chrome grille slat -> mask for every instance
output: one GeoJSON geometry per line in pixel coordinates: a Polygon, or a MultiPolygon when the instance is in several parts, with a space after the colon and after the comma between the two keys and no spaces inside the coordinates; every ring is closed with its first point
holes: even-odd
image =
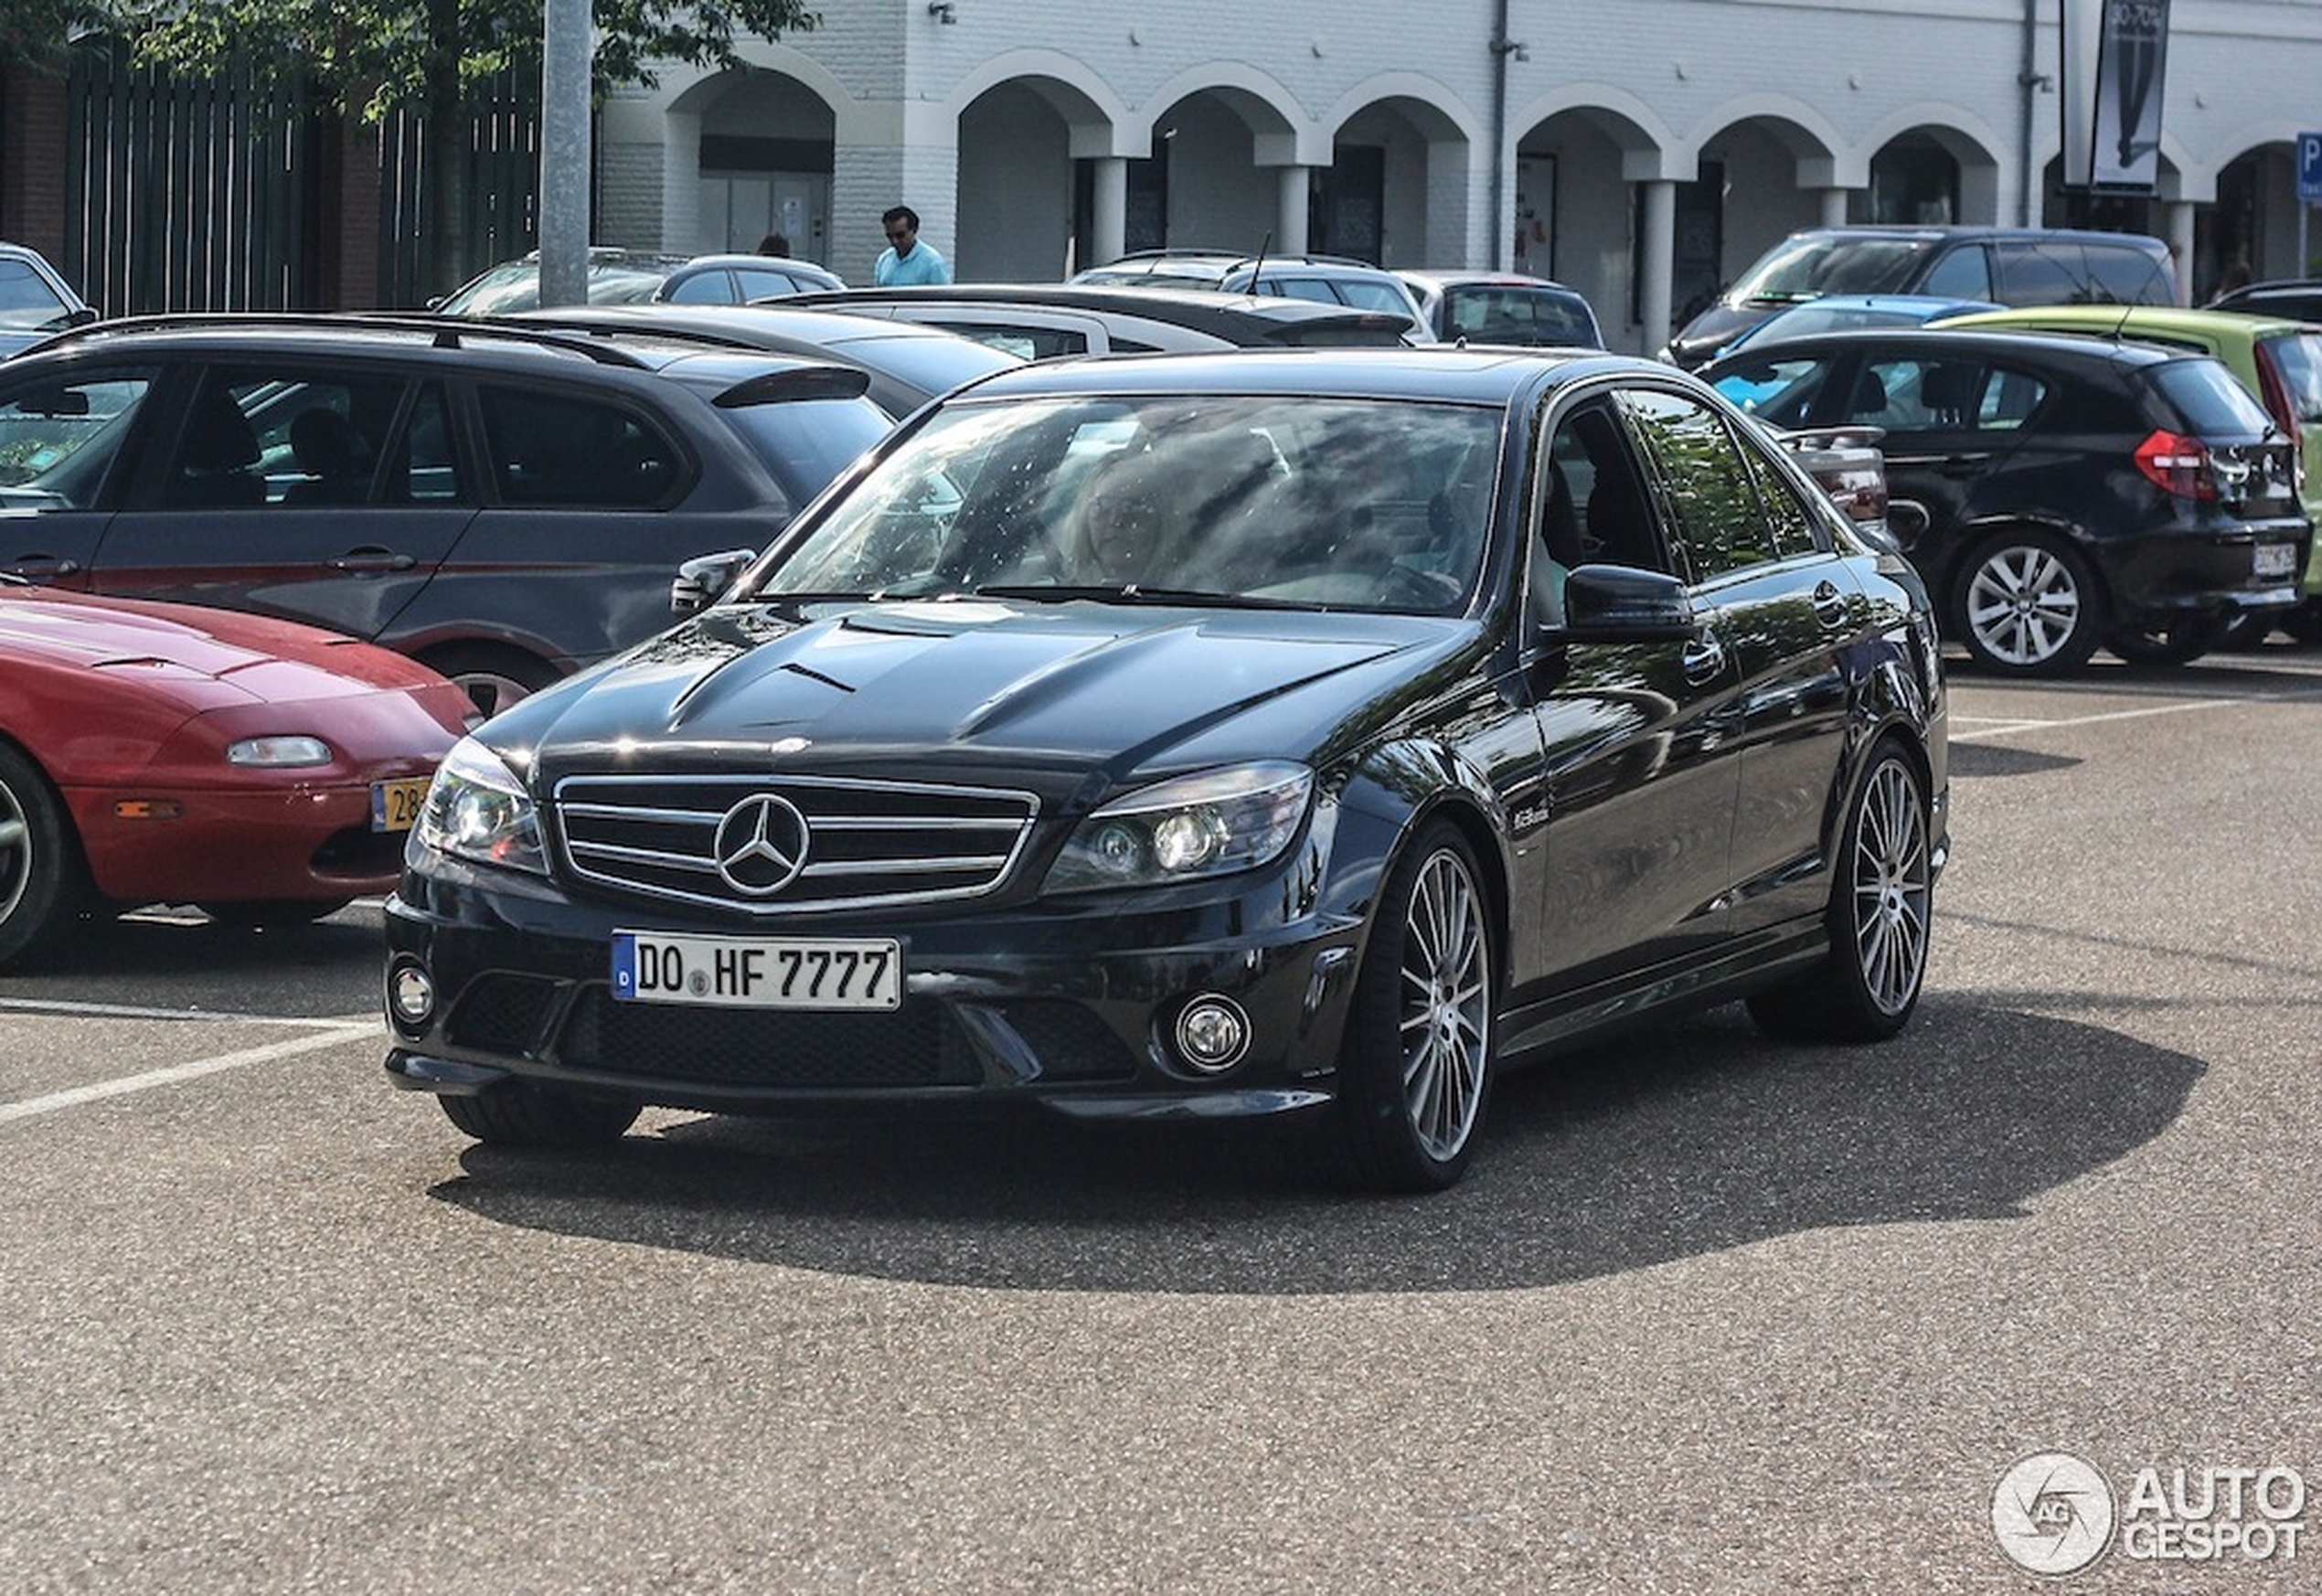
{"type": "Polygon", "coordinates": [[[562,778],[555,786],[548,826],[566,867],[580,880],[618,893],[733,910],[760,919],[800,912],[894,906],[985,895],[1006,883],[1031,833],[1039,801],[1028,792],[932,783],[810,777],[580,775],[562,778]],[[804,822],[808,838],[803,869],[778,892],[745,894],[720,874],[714,850],[723,819],[735,804],[758,794],[778,795],[804,822]]]}

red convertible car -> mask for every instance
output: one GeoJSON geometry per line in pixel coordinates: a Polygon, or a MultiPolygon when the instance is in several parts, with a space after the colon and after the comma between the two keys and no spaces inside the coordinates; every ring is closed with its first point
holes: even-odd
{"type": "Polygon", "coordinates": [[[56,940],[87,915],[159,902],[196,904],[217,918],[256,923],[308,920],[396,882],[404,841],[437,761],[463,731],[471,702],[445,678],[393,652],[297,623],[180,605],[95,598],[14,583],[0,587],[0,968],[56,940]]]}

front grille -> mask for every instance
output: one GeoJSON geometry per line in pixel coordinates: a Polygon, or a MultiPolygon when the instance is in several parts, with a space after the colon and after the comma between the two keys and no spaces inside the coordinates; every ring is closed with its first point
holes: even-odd
{"type": "Polygon", "coordinates": [[[982,1078],[975,1055],[941,1003],[910,998],[894,1011],[851,1013],[739,1010],[619,1002],[602,985],[581,993],[559,1036],[559,1060],[568,1066],[652,1080],[754,1088],[864,1088],[974,1085],[982,1078]]]}
{"type": "Polygon", "coordinates": [[[580,880],[621,891],[775,916],[801,910],[879,907],[976,896],[994,891],[1007,878],[1031,831],[1039,804],[1028,793],[918,783],[813,778],[581,776],[556,783],[553,826],[568,868],[580,880]],[[721,824],[744,800],[776,799],[786,826],[792,814],[804,827],[803,837],[777,836],[772,867],[760,859],[740,887],[719,868],[718,844],[721,824]],[[794,878],[780,880],[794,855],[800,865],[794,878]]]}

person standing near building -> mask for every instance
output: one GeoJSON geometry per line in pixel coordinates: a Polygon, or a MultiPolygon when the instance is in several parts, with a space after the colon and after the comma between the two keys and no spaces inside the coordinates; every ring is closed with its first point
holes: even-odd
{"type": "Polygon", "coordinates": [[[889,245],[876,260],[873,280],[878,286],[941,285],[952,282],[951,270],[942,256],[931,246],[919,240],[920,218],[910,207],[899,205],[884,212],[882,220],[889,245]]]}

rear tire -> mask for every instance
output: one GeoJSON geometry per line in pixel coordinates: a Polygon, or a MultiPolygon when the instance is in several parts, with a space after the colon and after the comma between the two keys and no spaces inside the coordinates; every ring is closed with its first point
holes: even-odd
{"type": "Polygon", "coordinates": [[[620,1139],[642,1111],[638,1103],[515,1080],[474,1096],[445,1095],[436,1098],[445,1115],[463,1132],[485,1144],[516,1147],[576,1149],[606,1145],[620,1139]]]}
{"type": "Polygon", "coordinates": [[[1929,951],[1932,905],[1931,822],[1925,785],[1916,764],[1891,741],[1877,746],[1849,804],[1827,912],[1830,951],[1814,969],[1747,1000],[1753,1019],[1768,1034],[1786,1039],[1869,1041],[1891,1037],[1906,1025],[1919,999],[1929,951]]]}
{"type": "MultiPolygon", "coordinates": [[[[2104,641],[2108,650],[2127,664],[2143,666],[2179,666],[2226,645],[2233,617],[2215,615],[2186,615],[2152,626],[2129,625],[2114,629],[2104,641]]],[[[2260,642],[2271,629],[2270,620],[2250,643],[2260,642]]]]}
{"type": "Polygon", "coordinates": [[[1455,828],[1441,823],[1425,830],[1398,862],[1380,893],[1358,978],[1342,1054],[1337,1135],[1347,1175],[1362,1186],[1393,1192],[1433,1192],[1456,1183],[1470,1161],[1490,1093],[1497,1000],[1496,931],[1475,853],[1455,828]]]}
{"type": "Polygon", "coordinates": [[[62,802],[40,769],[15,748],[0,743],[0,969],[58,942],[77,922],[91,896],[88,877],[79,842],[62,802]]]}
{"type": "Polygon", "coordinates": [[[2040,529],[2024,528],[2004,533],[1979,545],[1964,561],[1954,580],[1951,604],[1954,633],[1979,665],[2017,675],[2050,675],[2079,668],[2094,653],[2106,630],[2106,599],[2090,564],[2066,538],[2040,529]]]}
{"type": "Polygon", "coordinates": [[[483,644],[453,644],[418,655],[421,662],[460,686],[475,707],[477,720],[490,718],[559,679],[559,673],[544,660],[517,649],[483,644]]]}

